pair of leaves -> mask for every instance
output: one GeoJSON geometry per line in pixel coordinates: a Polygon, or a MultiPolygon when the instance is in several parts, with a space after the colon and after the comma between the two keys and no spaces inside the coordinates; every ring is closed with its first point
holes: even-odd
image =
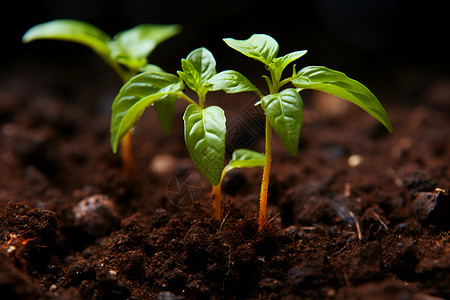
{"type": "Polygon", "coordinates": [[[215,75],[216,75],[216,62],[214,57],[210,51],[205,48],[198,48],[189,54],[186,59],[182,59],[182,71],[177,71],[178,75],[182,78],[186,85],[198,94],[199,98],[203,98],[209,90],[210,85],[207,81],[215,75]]]}
{"type": "MultiPolygon", "coordinates": [[[[233,93],[253,91],[262,97],[260,102],[270,123],[289,153],[295,155],[298,149],[298,144],[302,123],[302,99],[296,90],[288,88],[278,93],[281,75],[287,65],[304,55],[306,51],[296,51],[280,57],[276,57],[279,49],[278,43],[272,37],[262,34],[256,34],[245,40],[223,39],[230,47],[247,56],[263,62],[271,73],[271,79],[279,82],[272,82],[270,78],[265,76],[272,93],[266,96],[262,96],[261,92],[243,75],[238,72],[229,70],[220,73],[209,80],[212,85],[211,90],[223,90],[228,93],[233,93]]],[[[307,67],[296,73],[294,67],[294,75],[283,83],[291,81],[294,86],[300,90],[305,89],[311,89],[326,92],[356,104],[376,119],[392,133],[392,126],[385,110],[378,100],[369,89],[359,82],[348,77],[344,73],[318,66],[307,67]]]]}
{"type": "Polygon", "coordinates": [[[285,67],[307,53],[307,50],[296,51],[280,57],[276,57],[279,50],[279,46],[276,40],[269,36],[264,34],[255,34],[246,40],[237,40],[229,38],[224,39],[225,43],[232,48],[241,53],[249,57],[260,61],[265,64],[270,71],[274,73],[275,77],[279,79],[285,67]]]}
{"type": "Polygon", "coordinates": [[[36,25],[29,29],[22,38],[23,42],[27,43],[34,40],[41,39],[54,39],[74,42],[82,44],[90,48],[103,58],[126,66],[130,69],[135,70],[145,67],[148,56],[158,44],[179,33],[182,28],[178,25],[166,25],[142,24],[128,30],[120,32],[112,38],[102,30],[88,23],[76,20],[64,19],[60,19],[36,25]]]}

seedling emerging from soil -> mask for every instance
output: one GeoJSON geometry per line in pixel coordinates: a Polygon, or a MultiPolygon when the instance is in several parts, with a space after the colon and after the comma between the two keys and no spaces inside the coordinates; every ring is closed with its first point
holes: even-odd
{"type": "Polygon", "coordinates": [[[224,174],[232,168],[254,165],[258,162],[252,160],[259,157],[250,152],[242,151],[237,152],[227,169],[223,170],[225,151],[226,120],[223,110],[217,106],[205,107],[205,97],[211,86],[208,82],[216,73],[216,62],[211,52],[205,48],[198,48],[190,53],[187,57],[181,61],[182,71],[178,71],[178,75],[167,73],[160,69],[155,69],[151,71],[142,73],[132,78],[121,88],[112,105],[112,114],[110,130],[111,136],[111,144],[113,152],[117,151],[119,143],[134,125],[147,107],[153,106],[159,116],[159,120],[164,128],[169,127],[172,120],[174,101],[180,98],[189,104],[186,109],[183,117],[185,142],[191,157],[199,170],[213,186],[214,196],[214,218],[220,221],[220,184],[224,174]],[[197,102],[183,92],[186,85],[198,95],[197,102]]]}
{"type": "Polygon", "coordinates": [[[262,34],[254,34],[248,40],[223,39],[228,46],[247,56],[263,63],[271,76],[263,76],[267,83],[270,93],[266,96],[242,74],[232,70],[224,71],[216,75],[209,80],[211,90],[223,90],[228,93],[255,92],[261,99],[255,105],[261,104],[266,116],[265,147],[265,159],[260,198],[259,229],[261,230],[266,223],[267,205],[267,196],[272,155],[272,130],[274,129],[284,146],[291,155],[297,155],[299,139],[302,123],[302,108],[303,102],[299,92],[305,89],[311,89],[329,93],[356,104],[380,122],[391,132],[393,131],[390,121],[384,108],[370,90],[358,81],[349,78],[343,73],[320,66],[308,66],[297,72],[294,64],[292,76],[284,79],[281,78],[284,69],[292,62],[306,54],[306,50],[293,52],[278,58],[279,45],[272,37],[262,34]],[[290,82],[295,88],[280,89],[290,82]]]}
{"type": "MultiPolygon", "coordinates": [[[[105,62],[113,68],[121,79],[123,83],[127,82],[130,78],[141,72],[155,69],[159,70],[159,67],[148,63],[147,58],[158,44],[177,34],[181,31],[181,26],[177,25],[168,25],[142,24],[128,30],[117,33],[113,38],[100,29],[88,23],[76,20],[64,19],[60,19],[36,25],[29,29],[25,34],[22,39],[24,43],[40,39],[49,39],[69,41],[81,44],[87,46],[100,56],[105,62]]],[[[131,175],[133,163],[131,149],[131,135],[129,131],[126,136],[122,140],[122,161],[124,166],[124,170],[127,176],[131,175]]],[[[157,110],[169,109],[167,107],[156,107],[157,110]]]]}
{"type": "Polygon", "coordinates": [[[212,195],[213,199],[214,213],[215,213],[214,217],[217,221],[221,219],[220,211],[221,213],[221,184],[224,177],[228,172],[234,169],[238,168],[242,168],[263,167],[265,162],[265,158],[264,154],[250,150],[246,149],[237,149],[232,153],[232,157],[228,164],[223,168],[221,178],[219,184],[215,186],[213,184],[213,193],[212,195]]]}

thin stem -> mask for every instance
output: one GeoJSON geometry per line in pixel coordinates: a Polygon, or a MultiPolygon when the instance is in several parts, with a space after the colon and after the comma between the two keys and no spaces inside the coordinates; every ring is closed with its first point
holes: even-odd
{"type": "Polygon", "coordinates": [[[259,230],[263,230],[262,229],[266,223],[267,209],[267,201],[269,181],[271,165],[272,155],[272,127],[267,117],[266,116],[265,137],[265,161],[262,181],[260,195],[260,200],[259,223],[259,230]]]}
{"type": "Polygon", "coordinates": [[[220,183],[217,185],[213,185],[212,188],[213,208],[213,212],[214,220],[219,221],[221,220],[221,185],[220,183]]]}
{"type": "Polygon", "coordinates": [[[177,92],[179,93],[175,93],[176,95],[186,101],[190,104],[198,105],[197,103],[188,96],[185,94],[181,92],[177,92]]]}
{"type": "Polygon", "coordinates": [[[221,211],[221,186],[223,179],[225,175],[228,171],[227,167],[225,167],[222,172],[220,180],[218,184],[219,185],[213,185],[212,188],[213,209],[213,214],[214,218],[216,221],[220,221],[222,216],[221,211]]]}
{"type": "Polygon", "coordinates": [[[206,95],[206,93],[200,93],[198,94],[199,100],[199,105],[203,110],[205,101],[206,95]]]}
{"type": "Polygon", "coordinates": [[[131,130],[127,132],[127,134],[122,138],[121,143],[121,155],[125,176],[128,178],[130,178],[132,174],[134,167],[132,151],[132,141],[131,130]]]}
{"type": "Polygon", "coordinates": [[[280,88],[284,85],[292,81],[292,79],[294,78],[291,77],[287,78],[283,80],[279,83],[279,88],[280,88]]]}
{"type": "MultiPolygon", "coordinates": [[[[121,158],[124,170],[125,176],[130,179],[134,168],[134,162],[132,150],[132,141],[131,130],[121,139],[121,147],[122,149],[121,154],[121,158]]],[[[107,57],[103,57],[107,64],[109,64],[120,78],[123,84],[130,80],[132,77],[138,73],[138,70],[133,70],[128,73],[123,69],[121,65],[113,61],[107,57]]]]}

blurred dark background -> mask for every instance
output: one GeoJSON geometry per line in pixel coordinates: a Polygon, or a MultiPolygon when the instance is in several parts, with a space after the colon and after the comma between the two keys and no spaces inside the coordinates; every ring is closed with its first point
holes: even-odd
{"type": "Polygon", "coordinates": [[[46,58],[58,63],[69,63],[67,58],[86,57],[95,59],[89,51],[80,46],[61,42],[39,41],[24,45],[20,42],[22,34],[33,25],[55,19],[70,18],[91,22],[111,35],[142,23],[182,24],[184,29],[183,33],[160,45],[150,57],[151,62],[158,64],[170,72],[175,72],[179,67],[179,61],[195,48],[205,46],[213,52],[218,63],[218,71],[225,69],[245,69],[259,73],[263,70],[259,63],[246,58],[226,46],[222,41],[225,36],[244,40],[254,33],[265,33],[274,37],[280,44],[280,56],[292,51],[306,49],[310,52],[297,62],[298,68],[308,65],[322,65],[345,72],[348,76],[364,80],[377,80],[389,85],[399,76],[409,76],[414,81],[429,80],[428,74],[435,76],[446,76],[448,65],[448,17],[442,1],[431,1],[426,2],[391,0],[363,1],[353,0],[307,0],[267,2],[253,0],[247,1],[200,1],[108,0],[83,0],[71,1],[51,0],[3,2],[1,24],[3,40],[1,44],[2,73],[15,67],[24,58],[46,58]]]}

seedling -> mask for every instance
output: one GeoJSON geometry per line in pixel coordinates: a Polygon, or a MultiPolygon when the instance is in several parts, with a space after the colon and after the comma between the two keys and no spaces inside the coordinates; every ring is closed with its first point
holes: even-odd
{"type": "Polygon", "coordinates": [[[142,73],[130,79],[120,90],[113,103],[110,131],[111,135],[111,144],[113,152],[117,151],[119,143],[139,119],[142,114],[147,107],[162,108],[157,110],[160,123],[165,127],[170,126],[173,113],[173,100],[180,99],[186,101],[188,105],[184,113],[184,138],[191,157],[199,170],[213,186],[214,210],[214,218],[219,221],[221,216],[220,205],[220,184],[223,177],[230,169],[238,167],[247,167],[256,166],[261,163],[260,156],[253,152],[241,150],[236,152],[227,168],[223,169],[225,150],[226,120],[223,110],[217,106],[205,107],[205,100],[211,86],[208,82],[216,74],[216,62],[211,52],[205,48],[198,48],[190,53],[187,58],[181,60],[182,71],[177,72],[178,76],[158,69],[142,73]],[[183,92],[186,85],[198,95],[197,102],[183,92]]]}
{"type": "Polygon", "coordinates": [[[306,50],[293,52],[277,58],[279,46],[275,39],[267,35],[261,34],[255,34],[246,40],[224,39],[226,44],[237,51],[247,56],[263,63],[271,76],[263,76],[267,83],[269,90],[269,94],[265,95],[242,74],[233,70],[224,71],[216,75],[208,81],[212,85],[209,90],[222,90],[227,93],[254,92],[261,98],[255,105],[261,105],[266,116],[265,139],[265,159],[260,198],[259,229],[263,228],[266,223],[267,207],[267,196],[272,155],[272,133],[274,129],[287,151],[292,155],[297,155],[300,132],[302,125],[302,110],[303,102],[299,92],[305,89],[311,89],[329,93],[356,104],[385,126],[389,131],[393,131],[391,123],[385,110],[378,100],[369,89],[359,82],[348,77],[343,73],[320,66],[312,66],[306,67],[297,72],[294,64],[292,76],[282,79],[282,73],[289,64],[306,54],[306,50]],[[294,88],[280,89],[289,83],[293,84],[294,88]]]}
{"type": "MultiPolygon", "coordinates": [[[[25,34],[22,39],[24,43],[40,39],[49,39],[69,41],[81,44],[87,46],[100,56],[106,63],[112,67],[124,83],[137,74],[144,71],[155,70],[159,70],[159,67],[148,63],[147,58],[158,44],[177,34],[181,31],[181,26],[177,25],[168,25],[142,24],[128,30],[117,33],[113,38],[100,29],[88,23],[76,20],[64,19],[60,19],[36,25],[29,29],[25,34]]],[[[133,162],[131,148],[131,135],[129,131],[126,136],[122,139],[122,158],[125,174],[130,177],[133,167],[133,162]]],[[[161,110],[171,109],[169,100],[164,107],[155,107],[158,111],[161,110]]],[[[166,126],[164,130],[168,130],[166,126]]]]}
{"type": "Polygon", "coordinates": [[[224,177],[228,172],[234,169],[238,168],[242,168],[263,167],[265,162],[265,158],[264,154],[250,150],[246,149],[237,149],[232,152],[232,157],[228,164],[223,168],[221,178],[219,184],[213,187],[213,192],[212,196],[213,200],[214,213],[215,213],[214,217],[217,221],[221,219],[221,184],[224,177]]]}

